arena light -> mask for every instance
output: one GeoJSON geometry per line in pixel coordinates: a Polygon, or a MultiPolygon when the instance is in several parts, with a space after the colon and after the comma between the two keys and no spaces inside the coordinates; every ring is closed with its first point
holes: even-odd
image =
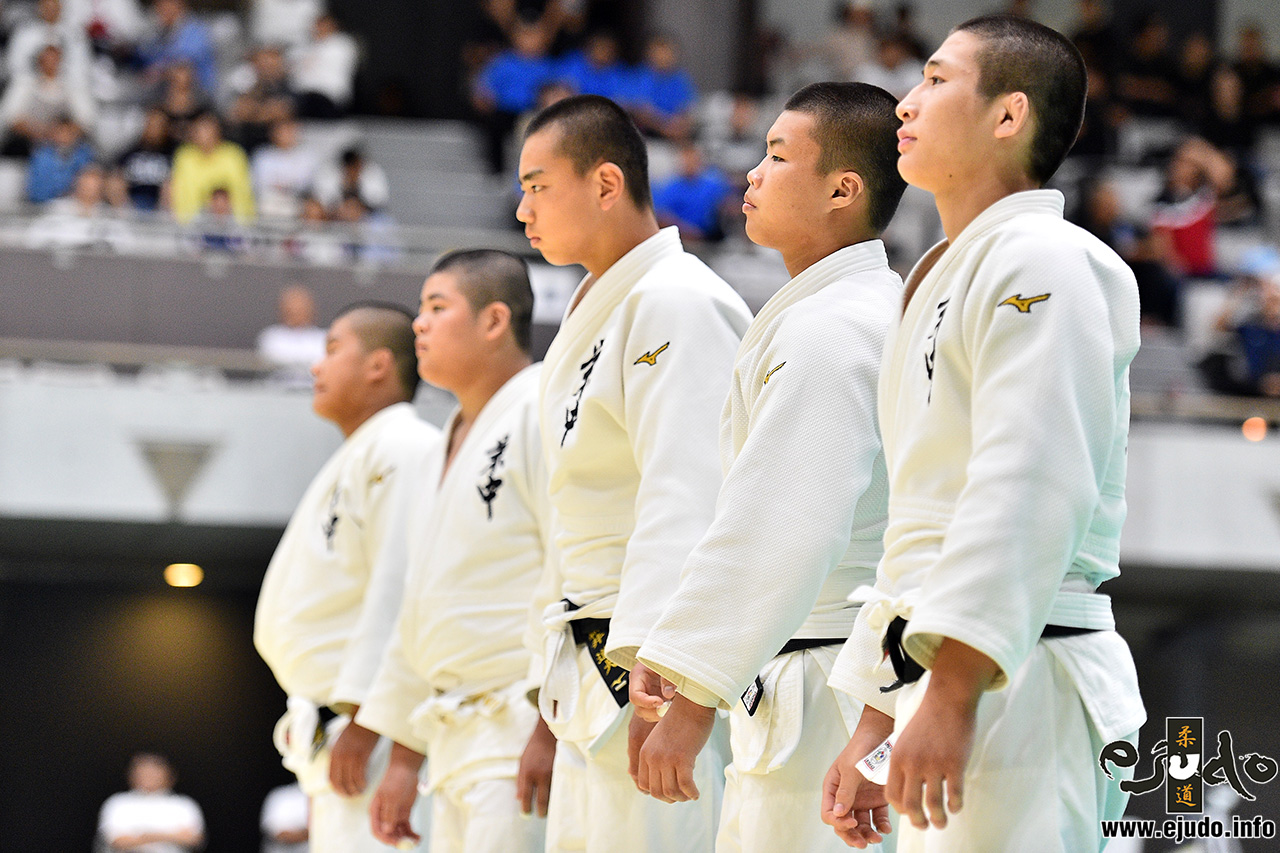
{"type": "Polygon", "coordinates": [[[166,567],[164,571],[164,579],[171,587],[186,588],[198,586],[204,578],[204,572],[200,566],[190,563],[175,563],[166,567]]]}
{"type": "Polygon", "coordinates": [[[1245,439],[1252,442],[1261,442],[1265,437],[1268,430],[1268,425],[1266,420],[1258,415],[1245,419],[1242,425],[1242,433],[1245,439]]]}

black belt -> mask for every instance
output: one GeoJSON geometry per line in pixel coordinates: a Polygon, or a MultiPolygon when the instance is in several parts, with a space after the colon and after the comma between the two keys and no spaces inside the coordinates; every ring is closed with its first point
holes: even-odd
{"type": "MultiPolygon", "coordinates": [[[[615,664],[608,659],[604,651],[610,630],[610,620],[606,618],[584,618],[569,621],[569,625],[576,645],[587,647],[599,674],[619,707],[625,707],[629,701],[629,670],[615,664]]],[[[569,612],[579,610],[579,606],[565,598],[564,601],[569,612]]]]}
{"type": "MultiPolygon", "coordinates": [[[[801,651],[826,646],[843,644],[847,638],[820,638],[790,639],[774,657],[801,651]]],[[[763,684],[758,675],[742,694],[741,700],[749,716],[753,716],[757,709],[763,693],[763,684]]]]}
{"type": "MultiPolygon", "coordinates": [[[[882,642],[882,649],[891,662],[896,678],[895,682],[888,686],[879,688],[882,693],[888,693],[896,690],[907,684],[915,683],[923,676],[925,669],[906,652],[902,643],[902,638],[908,624],[907,620],[899,615],[890,622],[882,642]]],[[[1040,639],[1073,636],[1095,632],[1099,629],[1084,628],[1049,624],[1043,629],[1040,639]]]]}

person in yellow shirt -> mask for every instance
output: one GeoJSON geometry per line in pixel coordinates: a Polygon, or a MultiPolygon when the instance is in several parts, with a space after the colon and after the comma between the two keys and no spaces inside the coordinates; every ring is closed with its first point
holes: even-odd
{"type": "Polygon", "coordinates": [[[233,214],[238,222],[249,222],[256,216],[247,156],[241,146],[223,139],[220,121],[215,114],[206,111],[193,121],[190,133],[190,141],[180,146],[175,153],[171,178],[171,200],[173,216],[180,222],[188,222],[206,206],[215,189],[225,188],[229,195],[233,214]]]}

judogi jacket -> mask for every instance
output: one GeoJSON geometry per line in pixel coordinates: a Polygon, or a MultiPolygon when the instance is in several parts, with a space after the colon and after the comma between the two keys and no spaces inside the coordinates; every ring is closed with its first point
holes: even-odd
{"type": "Polygon", "coordinates": [[[377,412],[351,434],[312,481],[290,521],[268,567],[256,610],[254,644],[287,694],[321,705],[341,706],[362,704],[386,647],[400,607],[408,561],[405,527],[414,495],[424,489],[423,470],[439,441],[439,430],[419,419],[411,403],[399,403],[377,412]]]}
{"type": "Polygon", "coordinates": [[[750,326],[739,349],[730,390],[720,420],[720,453],[725,476],[712,525],[685,563],[679,587],[639,652],[640,661],[674,682],[684,696],[705,705],[732,705],[789,639],[846,638],[858,609],[846,599],[854,588],[874,581],[887,514],[888,484],[876,415],[876,388],[886,330],[900,308],[902,281],[889,267],[883,244],[876,239],[841,249],[803,271],[770,299],[750,326]]]}
{"type": "Polygon", "coordinates": [[[1119,256],[1087,232],[1062,220],[1063,198],[1057,191],[1041,190],[1012,194],[986,209],[951,243],[931,248],[908,278],[906,307],[886,347],[879,391],[879,414],[890,483],[889,518],[877,583],[852,596],[865,603],[831,678],[831,684],[892,715],[894,694],[878,690],[894,680],[879,648],[885,627],[895,615],[908,619],[902,648],[929,669],[944,636],[960,641],[988,655],[1000,668],[991,689],[1001,689],[1028,656],[1047,624],[1094,629],[1097,633],[1049,641],[1049,647],[1074,679],[1104,739],[1129,735],[1145,720],[1131,654],[1115,629],[1108,596],[1095,592],[1100,583],[1117,575],[1120,532],[1125,514],[1124,486],[1129,410],[1128,366],[1139,346],[1138,296],[1133,273],[1119,256]]]}

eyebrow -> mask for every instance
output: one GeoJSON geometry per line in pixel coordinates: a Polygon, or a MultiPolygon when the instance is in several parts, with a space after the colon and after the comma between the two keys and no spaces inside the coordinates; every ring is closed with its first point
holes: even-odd
{"type": "Polygon", "coordinates": [[[520,178],[520,182],[524,183],[543,173],[545,170],[542,168],[535,168],[524,174],[520,178]]]}
{"type": "Polygon", "coordinates": [[[767,140],[767,147],[772,147],[785,144],[785,138],[781,137],[775,137],[767,140]]]}

